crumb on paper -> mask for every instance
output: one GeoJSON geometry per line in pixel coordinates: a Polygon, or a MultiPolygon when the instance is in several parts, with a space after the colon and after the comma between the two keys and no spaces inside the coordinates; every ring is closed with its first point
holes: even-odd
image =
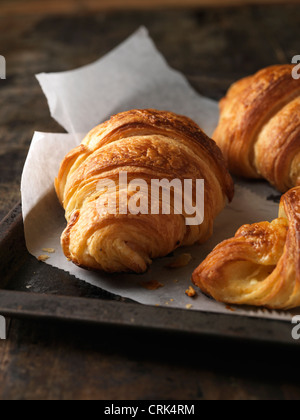
{"type": "Polygon", "coordinates": [[[186,309],[190,309],[194,306],[191,304],[187,304],[186,307],[186,309]]]}
{"type": "Polygon", "coordinates": [[[188,286],[190,287],[185,291],[185,293],[188,297],[192,297],[191,298],[196,296],[197,294],[195,290],[192,286],[188,286]]]}
{"type": "Polygon", "coordinates": [[[226,309],[232,312],[235,312],[235,309],[228,305],[227,304],[226,309]]]}
{"type": "Polygon", "coordinates": [[[264,308],[261,308],[261,310],[264,314],[265,313],[268,311],[264,308]]]}
{"type": "Polygon", "coordinates": [[[52,254],[56,252],[55,249],[51,248],[43,248],[42,251],[48,253],[52,254]]]}
{"type": "Polygon", "coordinates": [[[186,254],[182,254],[175,258],[172,263],[169,264],[165,267],[173,269],[185,267],[191,262],[192,258],[191,254],[184,253],[186,254]]]}
{"type": "Polygon", "coordinates": [[[31,285],[27,285],[26,288],[27,289],[31,289],[33,287],[31,285]]]}
{"type": "Polygon", "coordinates": [[[174,302],[174,299],[170,299],[170,302],[174,302]]]}
{"type": "Polygon", "coordinates": [[[140,283],[142,287],[146,288],[145,289],[153,291],[163,287],[165,286],[163,284],[158,282],[159,281],[151,280],[153,281],[144,282],[140,283]]]}
{"type": "Polygon", "coordinates": [[[44,262],[48,260],[50,257],[46,255],[41,255],[38,257],[38,261],[44,262]]]}

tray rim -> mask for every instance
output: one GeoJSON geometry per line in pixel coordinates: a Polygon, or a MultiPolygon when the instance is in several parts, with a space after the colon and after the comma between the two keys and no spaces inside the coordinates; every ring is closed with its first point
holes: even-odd
{"type": "MultiPolygon", "coordinates": [[[[221,314],[174,308],[161,307],[90,298],[76,297],[16,291],[10,291],[0,288],[0,315],[8,317],[74,322],[92,324],[104,327],[114,327],[145,330],[161,332],[191,334],[201,337],[221,339],[232,339],[240,341],[289,345],[300,345],[300,341],[293,340],[291,333],[293,326],[285,321],[256,318],[245,316],[238,316],[231,314],[221,314]]],[[[23,230],[23,221],[21,203],[18,203],[0,223],[0,245],[9,235],[13,235],[14,228],[20,228],[20,223],[23,230]]]]}

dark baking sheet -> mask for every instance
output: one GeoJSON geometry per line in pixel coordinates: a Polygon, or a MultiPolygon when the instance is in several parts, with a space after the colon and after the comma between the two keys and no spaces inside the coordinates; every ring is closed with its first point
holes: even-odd
{"type": "Polygon", "coordinates": [[[232,315],[205,313],[195,311],[145,306],[111,294],[90,285],[60,270],[39,262],[27,252],[25,242],[20,204],[2,221],[0,228],[0,315],[20,318],[24,317],[96,324],[103,327],[113,327],[148,330],[172,333],[179,333],[190,334],[207,338],[244,340],[257,342],[296,345],[300,343],[292,339],[291,333],[293,325],[286,322],[251,318],[232,315]]]}

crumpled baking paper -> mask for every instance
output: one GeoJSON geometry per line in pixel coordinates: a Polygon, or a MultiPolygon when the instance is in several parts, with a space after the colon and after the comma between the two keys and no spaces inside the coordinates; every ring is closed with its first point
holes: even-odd
{"type": "Polygon", "coordinates": [[[185,291],[191,284],[191,276],[194,269],[199,265],[218,243],[234,235],[237,229],[244,224],[258,222],[266,220],[270,221],[277,217],[278,205],[266,197],[279,194],[265,183],[249,183],[238,181],[234,200],[216,220],[213,237],[205,244],[177,250],[172,257],[156,260],[146,274],[140,275],[94,273],[78,268],[64,257],[60,244],[60,236],[66,225],[63,210],[58,202],[53,185],[54,179],[57,175],[61,161],[70,150],[78,145],[89,130],[118,112],[134,109],[152,108],[171,111],[188,116],[194,120],[211,136],[218,122],[219,114],[217,103],[201,96],[193,90],[183,75],[169,67],[165,60],[156,48],[146,29],[142,28],[124,43],[100,60],[77,70],[61,73],[41,74],[37,77],[48,100],[51,115],[66,129],[69,134],[35,133],[24,168],[21,185],[23,214],[27,247],[30,253],[37,258],[44,253],[43,249],[52,247],[55,251],[45,263],[66,271],[80,279],[115,294],[143,304],[166,306],[177,308],[188,308],[192,310],[285,320],[290,321],[292,314],[281,312],[242,307],[229,308],[224,304],[216,302],[197,291],[197,297],[192,299],[185,295],[185,291]],[[189,253],[193,258],[188,266],[177,269],[171,269],[167,267],[181,253],[189,253]],[[144,284],[154,280],[159,282],[164,286],[156,290],[148,290],[144,284]]]}

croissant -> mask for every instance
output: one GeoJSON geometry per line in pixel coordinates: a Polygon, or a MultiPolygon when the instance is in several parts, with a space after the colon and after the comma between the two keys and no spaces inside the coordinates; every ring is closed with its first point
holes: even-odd
{"type": "MultiPolygon", "coordinates": [[[[116,115],[108,121],[92,130],[83,141],[81,145],[69,153],[62,163],[55,184],[57,194],[64,208],[68,225],[61,237],[62,248],[67,258],[81,267],[109,272],[145,272],[154,258],[166,256],[178,247],[206,241],[212,234],[214,219],[225,206],[227,196],[230,201],[234,193],[233,182],[228,172],[221,152],[214,142],[190,119],[167,112],[161,112],[153,110],[134,110],[116,115]],[[149,188],[152,179],[181,180],[193,180],[193,201],[195,196],[195,179],[205,179],[204,207],[205,215],[202,225],[187,225],[183,214],[177,214],[172,207],[171,214],[152,214],[148,212],[136,214],[124,214],[121,205],[121,193],[124,200],[124,188],[120,184],[120,173],[127,173],[128,181],[138,179],[145,181],[149,188]],[[109,205],[103,200],[102,208],[99,208],[99,200],[104,192],[97,187],[101,181],[108,179],[114,181],[116,188],[117,201],[115,213],[109,211],[109,205]]],[[[127,190],[125,198],[126,204],[132,197],[132,192],[127,190]]],[[[109,196],[113,191],[108,187],[105,191],[109,196]]]]}
{"type": "Polygon", "coordinates": [[[286,310],[300,306],[300,187],[296,187],[288,192],[282,197],[279,210],[279,218],[270,223],[265,222],[252,225],[246,225],[240,228],[235,237],[220,244],[195,271],[193,275],[193,282],[206,294],[221,302],[232,304],[262,306],[272,309],[279,309],[286,310]]]}
{"type": "Polygon", "coordinates": [[[281,65],[270,67],[262,70],[253,76],[240,80],[231,87],[227,95],[220,103],[221,116],[219,124],[213,136],[215,141],[221,149],[228,163],[229,168],[232,173],[248,178],[265,178],[282,193],[286,192],[293,187],[300,185],[300,82],[292,77],[293,65],[281,65]]]}

